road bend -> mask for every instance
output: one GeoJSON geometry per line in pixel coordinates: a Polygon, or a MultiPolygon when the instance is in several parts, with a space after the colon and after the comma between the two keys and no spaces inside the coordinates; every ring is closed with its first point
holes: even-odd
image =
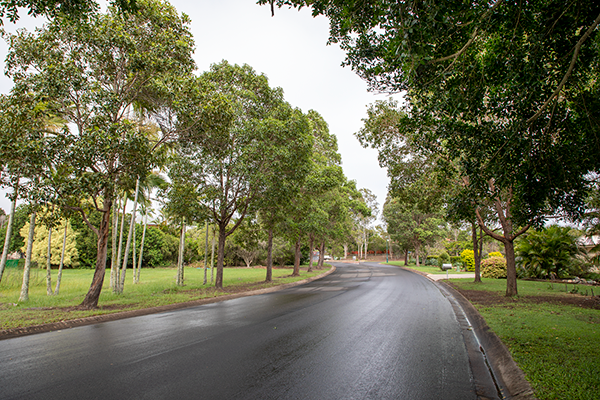
{"type": "Polygon", "coordinates": [[[473,378],[462,332],[450,302],[431,281],[421,276],[396,267],[369,263],[353,264],[335,263],[337,270],[321,280],[281,291],[156,314],[96,324],[0,341],[0,399],[368,399],[476,399],[473,378]]]}

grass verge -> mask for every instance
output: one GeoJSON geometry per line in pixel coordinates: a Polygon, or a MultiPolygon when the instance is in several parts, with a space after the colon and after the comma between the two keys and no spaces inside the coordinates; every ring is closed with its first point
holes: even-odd
{"type": "MultiPolygon", "coordinates": [[[[391,261],[384,264],[400,266],[408,268],[429,274],[441,274],[445,275],[447,273],[439,268],[440,267],[435,266],[425,265],[421,265],[418,267],[414,264],[410,264],[407,266],[404,265],[404,261],[391,261]]],[[[450,270],[449,273],[452,274],[468,274],[473,272],[457,272],[454,270],[450,270]]]]}
{"type": "MultiPolygon", "coordinates": [[[[505,298],[506,280],[483,279],[483,283],[479,284],[454,278],[450,283],[467,297],[479,311],[490,327],[508,347],[514,359],[524,372],[536,395],[540,400],[561,399],[599,399],[600,381],[600,309],[588,308],[600,305],[600,298],[571,293],[573,285],[555,284],[544,282],[518,281],[519,298],[505,298]]],[[[583,292],[580,286],[578,291],[583,292]]]]}
{"type": "MultiPolygon", "coordinates": [[[[64,270],[59,295],[47,296],[46,290],[45,270],[32,270],[28,302],[18,302],[22,278],[22,271],[14,269],[7,269],[0,285],[0,330],[38,325],[118,312],[135,310],[208,298],[251,290],[255,290],[295,282],[321,274],[327,270],[314,270],[310,273],[306,273],[306,268],[301,268],[300,277],[291,277],[292,268],[273,268],[273,282],[269,283],[264,282],[266,272],[265,268],[224,268],[224,291],[216,291],[210,280],[210,269],[208,273],[207,285],[203,285],[204,270],[186,266],[184,273],[186,286],[180,287],[175,285],[176,269],[172,268],[145,269],[141,271],[141,283],[133,285],[131,271],[127,270],[124,294],[117,295],[111,292],[109,287],[110,271],[105,276],[104,286],[99,302],[99,308],[95,310],[78,310],[74,309],[83,299],[92,280],[93,270],[64,270]]],[[[56,271],[52,271],[52,283],[56,285],[56,271]]]]}

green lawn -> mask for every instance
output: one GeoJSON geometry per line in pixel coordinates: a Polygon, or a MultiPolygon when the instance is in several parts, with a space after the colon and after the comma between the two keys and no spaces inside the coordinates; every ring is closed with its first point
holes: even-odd
{"type": "MultiPolygon", "coordinates": [[[[518,281],[519,297],[493,304],[473,303],[491,328],[508,347],[514,359],[524,372],[540,400],[551,399],[600,399],[600,310],[584,308],[579,306],[537,301],[528,296],[544,296],[550,300],[583,295],[567,293],[573,290],[574,285],[554,284],[543,282],[518,281]]],[[[504,295],[506,288],[506,280],[484,279],[482,285],[454,278],[450,283],[462,289],[491,291],[500,296],[504,295]]],[[[579,286],[577,291],[591,294],[591,288],[579,286]]],[[[600,294],[600,288],[596,288],[596,295],[600,294]]]]}
{"type": "MultiPolygon", "coordinates": [[[[414,264],[410,264],[407,266],[404,265],[404,261],[392,261],[383,264],[386,264],[400,266],[412,269],[429,274],[446,274],[446,272],[441,270],[439,267],[435,266],[426,265],[421,265],[418,267],[414,264]]],[[[458,272],[454,269],[447,272],[453,274],[467,274],[473,272],[458,272]]]]}
{"type": "MultiPolygon", "coordinates": [[[[265,268],[224,268],[224,291],[215,291],[210,281],[210,269],[208,273],[208,284],[203,286],[204,270],[186,266],[184,273],[186,286],[179,287],[175,284],[176,268],[160,268],[142,269],[141,274],[141,283],[133,285],[132,280],[132,270],[127,271],[124,293],[119,295],[113,294],[109,289],[110,270],[106,274],[102,293],[99,302],[100,309],[94,310],[64,310],[76,306],[83,300],[92,280],[93,270],[64,270],[59,296],[47,296],[46,291],[45,270],[32,269],[29,295],[30,301],[18,303],[22,279],[22,271],[10,268],[6,270],[0,286],[0,329],[7,329],[61,321],[83,317],[158,306],[229,294],[246,288],[253,290],[297,281],[321,274],[326,270],[315,270],[309,274],[301,267],[301,277],[290,277],[292,268],[273,268],[273,283],[268,284],[264,283],[266,272],[265,268]]],[[[53,270],[52,281],[55,286],[57,271],[53,270]]]]}

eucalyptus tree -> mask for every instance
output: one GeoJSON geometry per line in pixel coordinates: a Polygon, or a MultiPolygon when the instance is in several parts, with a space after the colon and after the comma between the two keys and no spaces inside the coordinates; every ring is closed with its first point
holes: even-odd
{"type": "Polygon", "coordinates": [[[223,270],[226,239],[239,227],[250,209],[250,205],[259,197],[263,188],[263,175],[268,172],[272,164],[272,159],[277,153],[280,140],[273,140],[273,132],[261,123],[272,115],[283,102],[283,94],[280,88],[270,88],[266,76],[258,74],[248,65],[231,65],[226,61],[212,65],[210,70],[200,77],[199,84],[211,85],[225,100],[213,111],[215,115],[222,116],[221,120],[228,122],[204,130],[203,136],[189,141],[181,141],[177,149],[178,154],[186,165],[184,178],[200,191],[199,201],[209,211],[211,218],[219,228],[217,266],[215,288],[223,288],[223,270]]]}
{"type": "Polygon", "coordinates": [[[160,1],[146,0],[136,2],[138,9],[133,13],[123,14],[111,6],[106,14],[91,12],[87,18],[76,22],[58,16],[47,25],[33,33],[21,31],[9,38],[10,49],[7,61],[8,74],[15,80],[15,90],[34,93],[40,100],[46,99],[67,123],[57,146],[61,157],[59,170],[49,187],[61,206],[79,212],[86,223],[98,237],[96,267],[90,288],[81,306],[85,308],[96,308],[102,287],[106,262],[111,210],[115,191],[122,186],[125,177],[144,177],[152,165],[152,150],[155,146],[137,126],[132,111],[134,105],[162,92],[154,89],[168,76],[189,74],[194,68],[192,57],[193,41],[187,25],[190,21],[184,16],[180,16],[173,7],[160,1]],[[102,216],[99,226],[92,225],[88,217],[92,210],[100,212],[102,216]]]}
{"type": "MultiPolygon", "coordinates": [[[[18,20],[20,11],[27,10],[27,14],[35,17],[42,16],[52,18],[58,16],[67,16],[74,19],[85,18],[85,16],[95,11],[99,8],[98,2],[91,0],[7,0],[0,2],[0,26],[2,22],[1,18],[6,18],[13,23],[18,20]]],[[[124,11],[134,11],[136,8],[136,0],[115,0],[110,3],[124,11]]]]}
{"type": "Polygon", "coordinates": [[[347,53],[346,62],[376,90],[388,92],[405,91],[409,115],[415,126],[429,127],[415,132],[423,146],[435,153],[441,144],[452,160],[458,160],[461,175],[469,178],[466,184],[471,195],[477,201],[492,203],[502,226],[502,235],[486,229],[487,234],[503,242],[507,255],[507,296],[517,295],[514,259],[514,239],[524,232],[529,224],[541,225],[545,215],[559,212],[574,218],[581,216],[588,187],[588,177],[600,169],[600,138],[597,134],[600,122],[600,83],[596,78],[600,59],[597,52],[600,17],[600,4],[592,0],[569,2],[558,0],[537,0],[525,2],[487,1],[433,1],[425,3],[417,1],[369,0],[361,2],[347,2],[339,0],[275,0],[276,5],[310,6],[315,14],[324,14],[330,18],[330,41],[338,43],[347,53]]]}

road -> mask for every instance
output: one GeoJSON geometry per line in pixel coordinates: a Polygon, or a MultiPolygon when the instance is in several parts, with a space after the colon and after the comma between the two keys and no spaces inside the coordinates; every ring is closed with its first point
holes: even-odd
{"type": "Polygon", "coordinates": [[[396,267],[365,263],[359,264],[338,264],[334,273],[318,281],[281,291],[168,312],[0,341],[0,399],[389,399],[476,399],[475,386],[461,326],[449,301],[433,283],[421,276],[396,267]]]}

